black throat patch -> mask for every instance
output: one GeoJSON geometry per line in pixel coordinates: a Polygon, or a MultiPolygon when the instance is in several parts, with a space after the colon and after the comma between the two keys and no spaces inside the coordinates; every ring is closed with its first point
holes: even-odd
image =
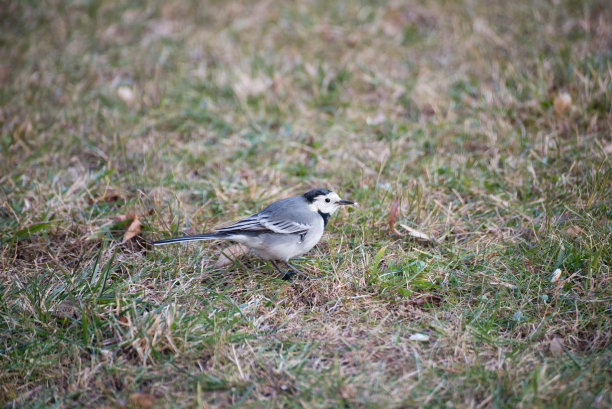
{"type": "Polygon", "coordinates": [[[328,220],[330,216],[330,214],[321,212],[322,211],[318,210],[318,214],[323,218],[324,223],[324,227],[326,227],[328,220]]]}

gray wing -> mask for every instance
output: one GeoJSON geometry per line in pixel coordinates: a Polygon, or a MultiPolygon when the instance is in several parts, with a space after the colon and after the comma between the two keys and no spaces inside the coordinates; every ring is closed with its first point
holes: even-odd
{"type": "Polygon", "coordinates": [[[306,208],[306,214],[301,206],[295,206],[299,204],[294,198],[289,198],[274,203],[267,207],[262,211],[239,221],[229,226],[214,230],[217,232],[224,233],[236,233],[241,231],[262,232],[272,232],[282,234],[302,234],[307,232],[312,226],[312,219],[308,213],[312,212],[306,208]]]}

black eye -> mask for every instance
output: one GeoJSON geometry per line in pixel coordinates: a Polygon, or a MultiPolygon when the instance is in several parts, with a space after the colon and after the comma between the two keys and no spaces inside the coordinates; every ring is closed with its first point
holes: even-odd
{"type": "Polygon", "coordinates": [[[326,197],[325,202],[329,203],[331,201],[329,200],[331,199],[327,198],[326,197]]]}

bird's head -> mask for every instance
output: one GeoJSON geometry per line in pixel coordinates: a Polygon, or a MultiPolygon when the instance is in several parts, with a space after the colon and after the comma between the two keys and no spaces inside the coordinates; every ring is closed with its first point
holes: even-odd
{"type": "Polygon", "coordinates": [[[336,193],[326,189],[314,189],[302,195],[308,201],[310,209],[316,212],[322,213],[326,215],[332,215],[340,206],[347,205],[352,205],[355,203],[350,201],[341,199],[336,193]]]}

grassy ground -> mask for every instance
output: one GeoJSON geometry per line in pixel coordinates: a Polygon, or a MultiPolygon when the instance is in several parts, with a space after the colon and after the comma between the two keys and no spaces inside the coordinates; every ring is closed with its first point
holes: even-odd
{"type": "Polygon", "coordinates": [[[242,2],[54,0],[8,1],[0,6],[0,204],[0,403],[8,407],[340,407],[603,408],[612,405],[611,163],[612,147],[612,10],[607,1],[376,1],[242,2]],[[329,187],[361,205],[333,217],[319,246],[295,263],[323,280],[283,282],[262,260],[245,258],[227,269],[213,267],[224,244],[203,243],[148,249],[143,241],[202,231],[256,211],[269,202],[313,187],[329,187]],[[401,198],[395,222],[437,237],[437,245],[393,234],[386,222],[395,197],[401,198]],[[135,214],[141,223],[138,237],[120,244],[135,214]],[[417,333],[429,340],[410,340],[417,333]]]}

